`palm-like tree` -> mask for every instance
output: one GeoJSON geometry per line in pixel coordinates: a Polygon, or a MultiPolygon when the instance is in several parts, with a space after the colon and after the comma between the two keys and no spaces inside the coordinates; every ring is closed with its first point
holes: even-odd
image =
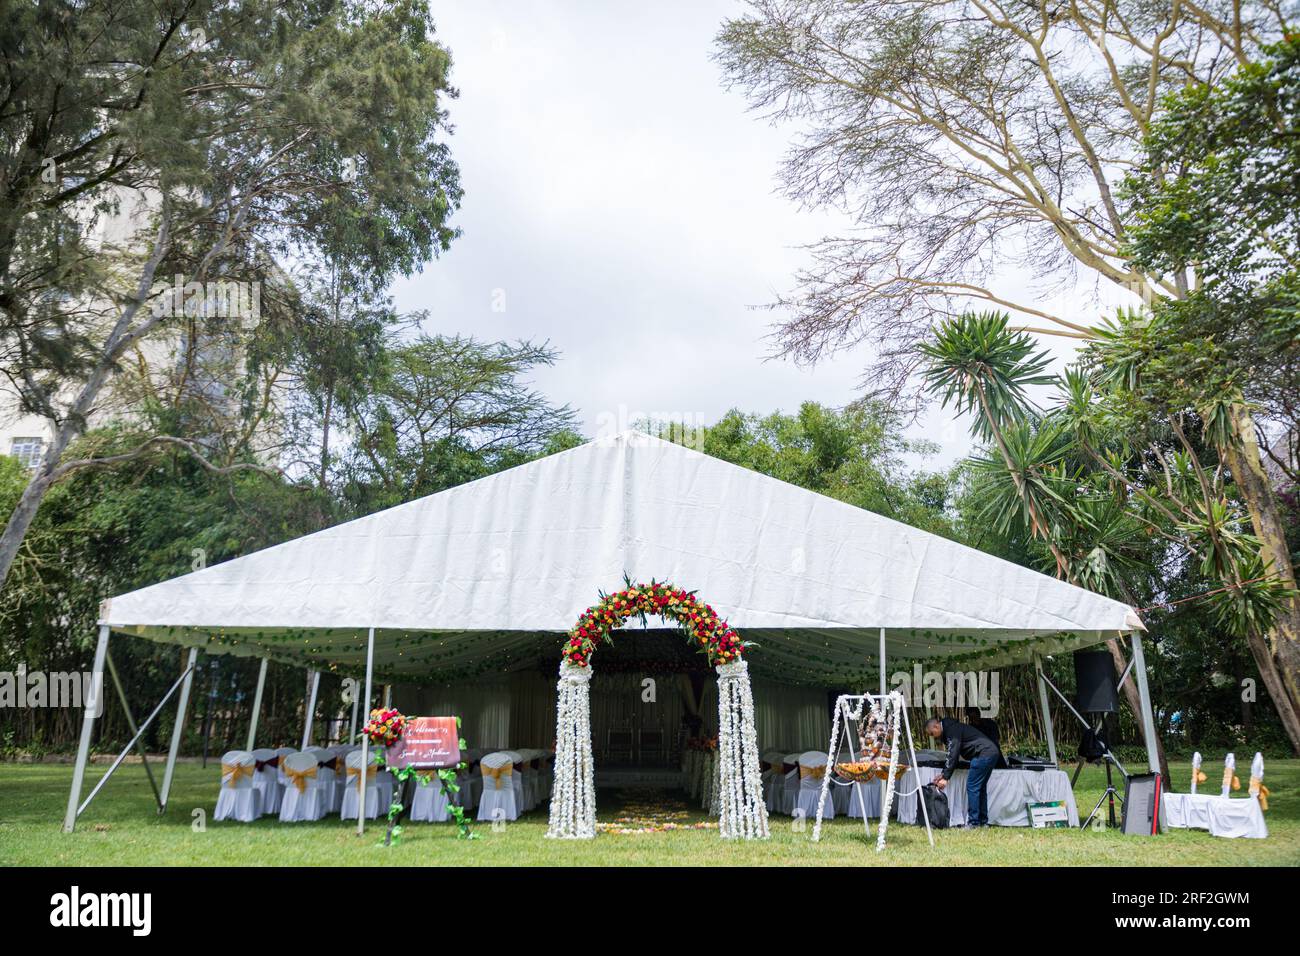
{"type": "MultiPolygon", "coordinates": [[[[1050,360],[1026,333],[1010,330],[1006,313],[965,313],[938,326],[933,340],[920,346],[929,361],[923,372],[926,390],[943,404],[974,416],[973,432],[996,447],[996,456],[978,457],[974,463],[984,514],[1005,530],[1019,521],[1049,552],[1059,578],[1133,603],[1123,572],[1141,567],[1129,557],[1133,526],[1117,520],[1103,500],[1083,493],[1089,479],[1080,464],[1067,419],[1044,415],[1027,396],[1031,387],[1057,383],[1057,377],[1046,373],[1050,360]]],[[[1126,681],[1123,690],[1134,715],[1142,712],[1134,682],[1126,681]]],[[[1106,644],[1121,673],[1127,665],[1117,641],[1111,638],[1106,644]]],[[[1167,780],[1168,770],[1162,742],[1157,738],[1158,759],[1167,780]]]]}

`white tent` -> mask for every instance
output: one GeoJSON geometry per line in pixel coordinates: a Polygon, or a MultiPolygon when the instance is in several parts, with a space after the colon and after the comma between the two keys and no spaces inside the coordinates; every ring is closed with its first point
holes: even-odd
{"type": "MultiPolygon", "coordinates": [[[[555,648],[582,610],[625,579],[667,581],[696,592],[756,646],[748,657],[755,672],[788,681],[829,685],[884,677],[884,666],[925,659],[989,668],[1084,647],[1143,628],[1133,610],[1118,602],[901,523],[653,437],[630,431],[103,602],[100,644],[114,631],[215,653],[245,655],[389,679],[450,679],[487,660],[498,668],[536,660],[539,646],[555,648]]],[[[1140,689],[1145,697],[1140,641],[1133,641],[1140,689]]]]}

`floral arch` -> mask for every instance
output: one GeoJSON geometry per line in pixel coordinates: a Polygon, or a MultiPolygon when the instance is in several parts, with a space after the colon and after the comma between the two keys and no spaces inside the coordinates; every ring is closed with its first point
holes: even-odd
{"type": "Polygon", "coordinates": [[[718,752],[719,832],[725,838],[764,838],[769,835],[754,725],[752,693],[744,654],[747,647],[738,634],[709,606],[690,592],[665,582],[634,583],[629,580],[621,591],[600,595],[600,600],[580,615],[563,646],[557,690],[557,722],[555,776],[547,836],[555,838],[592,838],[596,832],[594,773],[591,741],[589,684],[592,677],[591,658],[600,643],[613,644],[612,633],[634,617],[644,619],[652,614],[681,627],[688,643],[704,653],[718,674],[719,727],[718,752]]]}

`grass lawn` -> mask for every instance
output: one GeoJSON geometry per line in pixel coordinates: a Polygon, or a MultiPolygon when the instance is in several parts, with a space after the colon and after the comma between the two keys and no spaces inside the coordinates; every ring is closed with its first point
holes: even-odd
{"type": "MultiPolygon", "coordinates": [[[[724,842],[711,830],[600,836],[590,841],[547,841],[545,811],[538,810],[496,832],[485,826],[473,842],[456,840],[452,825],[414,824],[406,827],[399,847],[376,848],[377,826],[362,839],[337,819],[286,826],[269,817],[251,825],[208,822],[203,833],[192,828],[192,812],[200,807],[210,819],[218,785],[219,765],[179,764],[167,817],[159,819],[143,769],[138,764],[123,766],[84,814],[72,836],[60,832],[72,771],[71,764],[0,764],[0,865],[500,865],[858,865],[881,862],[899,865],[1060,865],[1064,866],[1169,865],[1300,865],[1300,760],[1274,761],[1266,767],[1271,796],[1268,840],[1219,840],[1202,831],[1172,831],[1156,839],[1125,837],[1116,832],[1010,829],[937,832],[935,850],[928,847],[923,828],[890,826],[886,852],[879,858],[858,820],[838,819],[825,825],[820,844],[810,842],[811,823],[798,831],[789,818],[773,817],[773,839],[763,842],[724,842]]],[[[1100,768],[1086,768],[1075,794],[1082,815],[1089,811],[1105,785],[1100,768]]],[[[598,796],[598,818],[603,821],[615,816],[617,796],[603,791],[598,796]]],[[[1188,779],[1189,764],[1180,762],[1171,768],[1179,785],[1188,779]]],[[[94,764],[87,773],[86,793],[106,768],[94,764]]]]}

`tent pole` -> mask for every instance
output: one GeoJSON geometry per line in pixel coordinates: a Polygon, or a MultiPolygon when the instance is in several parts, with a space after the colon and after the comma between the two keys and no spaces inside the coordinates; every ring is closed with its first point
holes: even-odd
{"type": "Polygon", "coordinates": [[[137,726],[121,681],[110,652],[106,654],[106,664],[124,712],[128,727],[137,742],[141,761],[157,803],[161,808],[162,804],[159,789],[148,761],[147,751],[143,743],[138,743],[138,739],[141,735],[141,728],[137,726]]]}
{"type": "Polygon", "coordinates": [[[311,671],[311,685],[305,710],[302,740],[300,750],[306,750],[311,744],[314,714],[316,709],[320,677],[320,671],[311,671]]]}
{"type": "Polygon", "coordinates": [[[1142,642],[1138,632],[1134,630],[1131,634],[1131,641],[1133,656],[1133,670],[1137,685],[1140,706],[1142,710],[1140,716],[1148,758],[1149,772],[1160,773],[1154,717],[1148,682],[1148,677],[1142,642]]]}
{"type": "Polygon", "coordinates": [[[196,646],[189,651],[186,670],[181,689],[168,757],[165,769],[159,809],[160,814],[165,813],[178,754],[183,734],[184,724],[187,716],[188,704],[194,671],[197,660],[198,650],[196,646]]]}
{"type": "MultiPolygon", "coordinates": [[[[885,705],[886,689],[886,629],[882,626],[879,630],[879,667],[880,693],[882,712],[885,705]]],[[[880,804],[883,814],[888,781],[881,780],[879,784],[880,804]]],[[[863,809],[864,821],[866,817],[865,804],[863,809]]]]}
{"type": "Polygon", "coordinates": [[[94,724],[99,707],[103,672],[110,631],[109,625],[100,624],[92,672],[91,688],[85,692],[83,720],[78,751],[63,828],[66,834],[74,831],[94,724]]]}
{"type": "Polygon", "coordinates": [[[886,681],[886,629],[881,626],[879,636],[880,695],[883,697],[887,694],[886,681]]]}
{"type": "Polygon", "coordinates": [[[1053,721],[1051,716],[1048,691],[1043,672],[1043,665],[1041,657],[1036,654],[1033,660],[1037,681],[1042,719],[1051,763],[1057,764],[1057,752],[1053,721]]]}
{"type": "Polygon", "coordinates": [[[246,742],[246,750],[250,751],[254,749],[259,720],[264,688],[268,667],[268,658],[262,658],[256,687],[249,729],[246,742]]]}
{"type": "MultiPolygon", "coordinates": [[[[369,750],[369,737],[363,734],[361,756],[358,801],[357,836],[364,836],[366,777],[368,768],[369,750]]],[[[367,712],[370,704],[372,689],[374,646],[374,628],[370,627],[368,633],[365,686],[365,697],[367,712]]]]}

